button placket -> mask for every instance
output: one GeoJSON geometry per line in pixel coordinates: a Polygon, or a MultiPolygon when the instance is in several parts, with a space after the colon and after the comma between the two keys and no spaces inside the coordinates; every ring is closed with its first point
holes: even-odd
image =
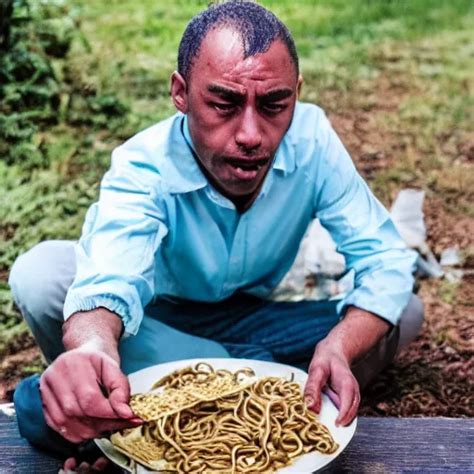
{"type": "Polygon", "coordinates": [[[240,284],[240,280],[243,272],[245,261],[245,244],[247,225],[248,217],[244,213],[241,217],[237,226],[236,233],[231,249],[229,260],[227,277],[225,282],[223,290],[233,290],[240,284]]]}

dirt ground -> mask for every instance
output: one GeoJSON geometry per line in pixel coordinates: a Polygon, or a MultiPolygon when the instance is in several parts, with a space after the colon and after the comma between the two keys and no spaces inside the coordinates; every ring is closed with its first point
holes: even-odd
{"type": "MultiPolygon", "coordinates": [[[[472,257],[474,246],[474,218],[453,211],[448,199],[427,194],[424,210],[429,245],[438,257],[445,248],[456,245],[468,255],[462,265],[464,276],[459,282],[451,283],[444,279],[432,279],[419,281],[419,295],[425,303],[425,321],[420,335],[374,382],[366,391],[363,397],[360,414],[374,416],[435,416],[474,417],[474,262],[472,257]]],[[[341,98],[326,95],[322,100],[336,129],[349,150],[362,174],[369,179],[376,174],[393,166],[401,143],[400,137],[377,128],[378,115],[394,112],[405,90],[389,82],[382,76],[372,94],[369,107],[358,107],[356,103],[349,107],[339,103],[341,98]]],[[[10,401],[16,383],[29,373],[37,371],[42,365],[41,356],[31,336],[25,335],[14,340],[0,364],[0,402],[10,401]]],[[[474,141],[467,140],[454,148],[460,159],[472,164],[474,160],[474,141]]]]}
{"type": "MultiPolygon", "coordinates": [[[[366,389],[362,399],[360,414],[371,416],[433,416],[474,417],[474,263],[473,259],[474,239],[474,218],[453,211],[449,195],[438,196],[427,193],[424,204],[425,223],[427,230],[427,242],[439,260],[442,251],[449,247],[457,246],[466,257],[460,266],[464,274],[460,281],[451,283],[445,279],[433,279],[417,280],[418,294],[425,304],[425,320],[420,335],[412,344],[396,357],[393,363],[366,389]]],[[[396,115],[398,106],[408,92],[407,87],[381,76],[368,100],[370,107],[354,108],[350,107],[341,115],[337,98],[326,98],[327,102],[335,104],[330,115],[331,120],[351,154],[360,172],[369,180],[378,173],[394,168],[403,143],[408,143],[402,130],[398,136],[377,127],[378,120],[388,112],[396,115]]],[[[445,152],[451,159],[470,164],[474,163],[474,137],[469,137],[451,148],[445,148],[445,152]]],[[[450,136],[440,136],[435,139],[440,142],[449,140],[450,136]]],[[[422,153],[415,149],[412,153],[420,155],[414,159],[422,159],[422,153]]]]}

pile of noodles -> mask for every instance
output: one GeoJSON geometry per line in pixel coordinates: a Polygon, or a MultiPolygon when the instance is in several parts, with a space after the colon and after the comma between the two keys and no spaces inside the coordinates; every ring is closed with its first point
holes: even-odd
{"type": "Polygon", "coordinates": [[[201,363],[194,368],[186,368],[160,380],[154,387],[160,389],[159,393],[142,394],[132,397],[131,406],[134,412],[146,421],[143,426],[111,435],[111,440],[118,449],[137,461],[154,470],[201,473],[219,473],[272,472],[289,464],[298,456],[315,450],[331,455],[338,447],[326,427],[318,421],[315,414],[305,407],[299,384],[278,377],[252,378],[248,368],[233,374],[227,371],[214,371],[210,366],[201,363]],[[225,394],[212,393],[216,388],[225,394]],[[171,407],[174,398],[177,406],[171,407]]]}

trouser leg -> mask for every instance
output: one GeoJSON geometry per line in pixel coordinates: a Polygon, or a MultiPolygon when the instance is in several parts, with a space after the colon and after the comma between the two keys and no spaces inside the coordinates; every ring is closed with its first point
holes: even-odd
{"type": "Polygon", "coordinates": [[[197,302],[179,299],[158,299],[147,309],[148,313],[165,324],[178,330],[219,343],[231,357],[271,361],[275,361],[270,351],[257,341],[252,340],[253,328],[246,324],[250,315],[253,320],[259,319],[252,316],[257,310],[268,302],[250,295],[242,294],[236,294],[225,300],[215,303],[209,303],[197,302]]]}
{"type": "Polygon", "coordinates": [[[239,343],[239,338],[243,338],[250,343],[262,346],[272,354],[275,361],[295,366],[302,369],[307,370],[316,345],[320,341],[325,338],[330,331],[339,322],[340,317],[337,311],[337,301],[303,301],[301,302],[269,302],[252,314],[230,327],[222,337],[226,337],[230,343],[239,343]]]}
{"type": "MultiPolygon", "coordinates": [[[[331,330],[340,320],[336,301],[306,301],[295,303],[280,302],[276,303],[251,298],[247,295],[237,295],[223,302],[212,304],[189,302],[178,304],[159,302],[154,309],[164,322],[179,329],[220,342],[233,357],[244,357],[285,363],[307,370],[317,343],[326,337],[331,330]]],[[[418,335],[423,319],[423,306],[419,298],[413,295],[403,312],[399,325],[395,327],[361,360],[351,367],[362,389],[382,370],[392,361],[397,351],[409,344],[418,335]]]]}
{"type": "Polygon", "coordinates": [[[354,374],[358,381],[361,389],[365,388],[382,370],[388,366],[398,352],[404,348],[416,338],[421,328],[424,316],[423,309],[423,303],[416,295],[412,295],[411,299],[402,313],[401,319],[398,326],[393,327],[389,333],[379,341],[373,349],[362,359],[355,364],[352,369],[354,374]]]}
{"type": "MultiPolygon", "coordinates": [[[[50,363],[65,350],[62,342],[63,306],[67,290],[74,277],[76,269],[74,254],[74,241],[47,241],[37,245],[16,260],[10,272],[9,281],[13,297],[48,363],[50,363]]],[[[39,376],[35,375],[22,380],[15,389],[14,400],[18,426],[21,435],[36,447],[49,451],[55,455],[67,457],[76,455],[77,447],[63,438],[47,425],[44,417],[39,389],[39,376]]]]}
{"type": "Polygon", "coordinates": [[[152,317],[144,317],[137,335],[126,338],[122,340],[119,347],[122,370],[128,374],[152,365],[179,360],[199,358],[229,358],[229,352],[220,344],[212,340],[191,335],[173,328],[152,317]]]}
{"type": "Polygon", "coordinates": [[[67,291],[72,282],[76,272],[76,265],[73,241],[58,241],[42,242],[17,258],[10,272],[9,282],[14,300],[24,318],[31,330],[36,341],[49,364],[65,349],[62,343],[63,306],[67,291]]]}
{"type": "MultiPolygon", "coordinates": [[[[232,332],[239,330],[242,337],[250,338],[254,343],[262,345],[272,353],[276,361],[285,363],[305,369],[309,367],[314,350],[318,342],[325,338],[330,331],[340,320],[340,316],[337,312],[337,304],[333,301],[306,301],[297,303],[271,303],[263,307],[238,325],[233,326],[232,332]]],[[[352,370],[362,389],[392,361],[397,352],[405,347],[417,337],[423,321],[423,304],[417,296],[413,295],[402,313],[399,324],[391,329],[387,335],[383,337],[365,357],[352,366],[352,370]]]]}
{"type": "Polygon", "coordinates": [[[413,294],[408,304],[402,314],[399,326],[399,338],[397,348],[397,353],[409,345],[418,335],[422,326],[424,318],[424,310],[423,303],[420,298],[413,294]]]}
{"type": "Polygon", "coordinates": [[[182,302],[175,304],[164,301],[158,301],[153,309],[162,321],[180,330],[185,330],[193,334],[220,342],[229,352],[232,357],[274,361],[289,364],[306,370],[317,343],[327,335],[340,319],[337,309],[337,302],[329,301],[322,302],[306,301],[296,303],[292,302],[277,302],[267,301],[245,294],[236,294],[227,300],[217,303],[182,302]]]}

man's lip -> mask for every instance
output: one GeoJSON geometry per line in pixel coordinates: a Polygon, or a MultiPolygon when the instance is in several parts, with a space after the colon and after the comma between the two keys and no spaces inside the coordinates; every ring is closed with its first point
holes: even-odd
{"type": "Polygon", "coordinates": [[[253,182],[259,175],[260,171],[260,167],[255,167],[252,169],[240,167],[238,166],[228,165],[233,176],[240,181],[245,182],[245,181],[249,182],[253,182]]]}
{"type": "Polygon", "coordinates": [[[269,159],[267,158],[262,158],[254,159],[256,158],[251,159],[247,158],[233,158],[228,157],[230,158],[225,158],[225,161],[230,164],[234,166],[262,166],[268,163],[269,159]]]}

